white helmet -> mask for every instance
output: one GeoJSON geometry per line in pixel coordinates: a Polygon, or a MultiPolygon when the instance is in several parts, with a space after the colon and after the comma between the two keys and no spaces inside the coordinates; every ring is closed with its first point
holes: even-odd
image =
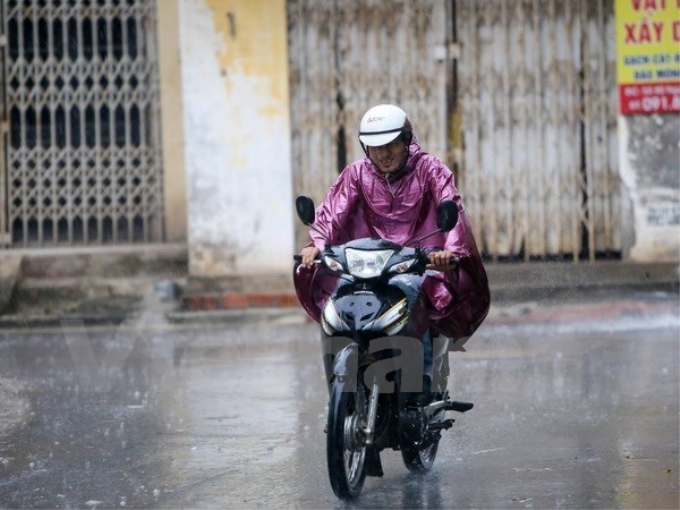
{"type": "Polygon", "coordinates": [[[374,147],[385,145],[396,139],[402,132],[408,136],[405,143],[410,143],[410,125],[406,113],[400,108],[391,104],[382,104],[370,108],[364,115],[360,123],[359,138],[363,145],[374,147]]]}

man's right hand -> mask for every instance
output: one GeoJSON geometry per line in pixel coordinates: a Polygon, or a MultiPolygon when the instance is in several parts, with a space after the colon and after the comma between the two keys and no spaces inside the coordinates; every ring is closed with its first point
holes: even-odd
{"type": "Polygon", "coordinates": [[[300,253],[301,257],[301,261],[300,264],[304,267],[309,269],[313,267],[316,259],[320,254],[322,252],[317,248],[313,246],[309,246],[302,249],[300,253]]]}

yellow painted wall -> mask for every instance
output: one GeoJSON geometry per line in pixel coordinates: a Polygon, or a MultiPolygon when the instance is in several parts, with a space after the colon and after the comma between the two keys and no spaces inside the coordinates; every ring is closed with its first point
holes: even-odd
{"type": "Polygon", "coordinates": [[[293,250],[293,207],[290,150],[290,116],[286,8],[286,0],[179,0],[183,97],[185,163],[187,172],[189,270],[193,276],[210,277],[235,274],[288,271],[293,250]]]}
{"type": "Polygon", "coordinates": [[[163,190],[164,196],[165,238],[166,242],[187,242],[187,212],[183,125],[182,118],[182,93],[180,57],[179,14],[177,0],[163,0],[157,2],[157,36],[160,84],[161,116],[161,140],[164,175],[163,190]]]}
{"type": "Polygon", "coordinates": [[[287,50],[285,42],[287,37],[285,19],[285,0],[206,0],[208,6],[213,12],[213,23],[223,42],[223,49],[217,57],[225,79],[225,86],[230,87],[229,77],[232,72],[244,75],[274,77],[270,82],[270,93],[274,101],[288,101],[288,91],[287,80],[277,79],[281,77],[287,77],[287,50]]]}

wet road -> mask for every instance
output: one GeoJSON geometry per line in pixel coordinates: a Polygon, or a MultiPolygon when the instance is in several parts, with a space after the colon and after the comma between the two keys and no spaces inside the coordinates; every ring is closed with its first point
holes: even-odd
{"type": "Polygon", "coordinates": [[[570,322],[492,321],[484,325],[469,344],[468,352],[451,355],[452,374],[449,387],[456,399],[475,401],[475,410],[457,417],[455,426],[444,434],[434,470],[426,476],[411,475],[403,466],[398,452],[383,451],[384,479],[368,478],[361,498],[353,505],[342,504],[333,496],[326,476],[324,444],[325,393],[316,328],[293,316],[265,324],[217,325],[169,325],[153,318],[114,328],[69,323],[47,331],[0,331],[0,508],[613,508],[678,508],[679,404],[679,323],[676,315],[650,318],[636,314],[625,320],[588,318],[570,322]]]}

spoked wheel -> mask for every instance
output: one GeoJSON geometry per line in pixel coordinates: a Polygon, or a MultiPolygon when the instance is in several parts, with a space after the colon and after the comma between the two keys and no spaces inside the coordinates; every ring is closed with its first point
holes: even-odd
{"type": "Polygon", "coordinates": [[[410,471],[417,472],[424,472],[429,471],[432,467],[438,450],[439,438],[435,439],[437,440],[430,441],[424,445],[412,444],[414,443],[401,444],[401,453],[405,465],[410,471]]]}
{"type": "MultiPolygon", "coordinates": [[[[424,418],[418,411],[412,410],[410,415],[406,413],[407,421],[402,426],[400,446],[402,457],[405,465],[410,471],[419,472],[426,472],[432,468],[438,449],[439,441],[441,437],[438,431],[425,432],[427,425],[424,418]]],[[[448,351],[435,365],[432,388],[435,400],[446,398],[448,378],[450,372],[448,351]]]]}
{"type": "Polygon", "coordinates": [[[362,431],[366,421],[366,398],[361,386],[356,391],[349,391],[344,383],[335,380],[332,384],[328,416],[327,439],[327,460],[329,476],[332,488],[336,496],[342,499],[353,499],[359,495],[363,487],[366,475],[365,464],[366,449],[362,431]]]}
{"type": "Polygon", "coordinates": [[[402,458],[406,467],[411,471],[418,472],[425,472],[431,469],[437,453],[439,441],[441,436],[438,431],[432,432],[426,432],[428,426],[424,415],[420,409],[408,409],[402,413],[402,420],[400,424],[400,447],[402,458]]]}

